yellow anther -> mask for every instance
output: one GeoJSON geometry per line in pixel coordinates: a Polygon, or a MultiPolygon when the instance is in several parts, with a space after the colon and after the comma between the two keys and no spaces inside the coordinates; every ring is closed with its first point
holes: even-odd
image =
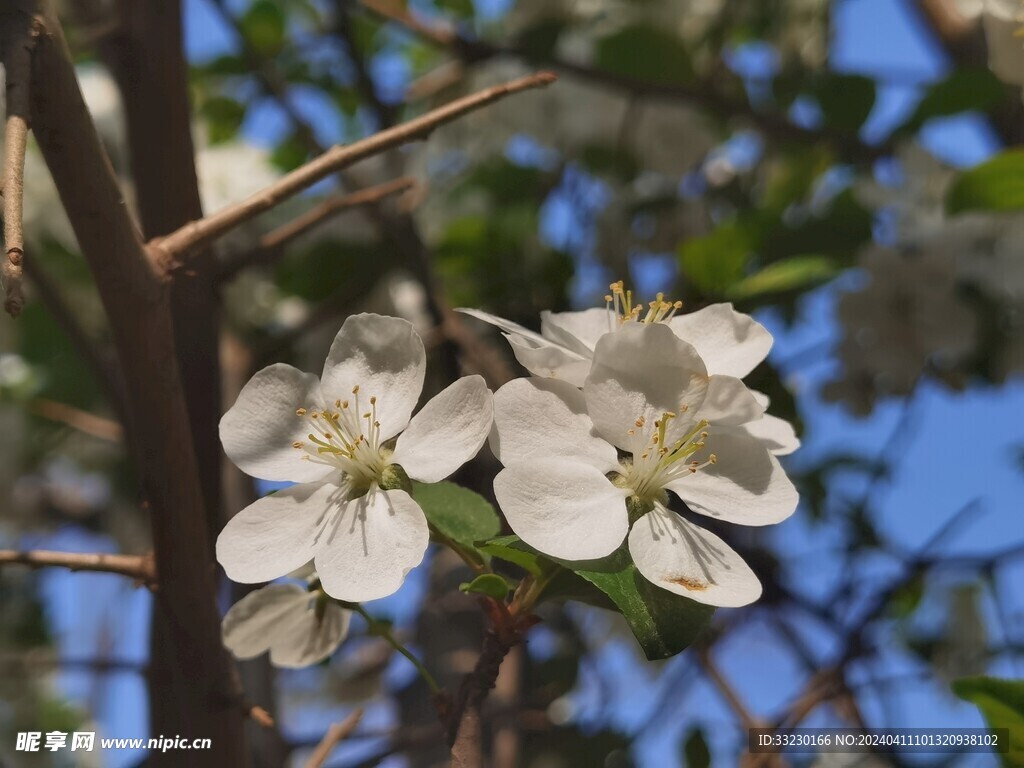
{"type": "Polygon", "coordinates": [[[645,425],[645,421],[644,417],[640,416],[642,417],[637,418],[635,422],[636,427],[641,428],[645,425]]]}
{"type": "Polygon", "coordinates": [[[320,414],[315,411],[310,414],[312,419],[318,419],[320,414]]]}
{"type": "Polygon", "coordinates": [[[341,400],[339,399],[338,398],[335,402],[335,406],[337,407],[341,407],[341,400]]]}
{"type": "Polygon", "coordinates": [[[716,454],[710,454],[709,459],[708,459],[711,464],[717,464],[717,458],[716,454]]]}
{"type": "Polygon", "coordinates": [[[371,396],[370,399],[370,403],[371,405],[375,405],[377,401],[377,400],[376,396],[371,396]]]}
{"type": "Polygon", "coordinates": [[[300,441],[296,441],[292,443],[292,447],[297,449],[301,449],[303,447],[303,443],[300,441]]]}
{"type": "Polygon", "coordinates": [[[345,400],[341,402],[341,408],[346,410],[349,406],[349,400],[345,400]]]}
{"type": "Polygon", "coordinates": [[[358,384],[353,387],[352,392],[354,395],[359,393],[360,389],[359,385],[358,384]]]}
{"type": "Polygon", "coordinates": [[[305,416],[307,412],[305,408],[300,407],[296,409],[296,415],[302,417],[300,416],[305,416]]]}

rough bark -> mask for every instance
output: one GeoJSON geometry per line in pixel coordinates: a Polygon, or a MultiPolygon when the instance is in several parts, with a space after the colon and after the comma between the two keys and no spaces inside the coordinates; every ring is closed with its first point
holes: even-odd
{"type": "MultiPolygon", "coordinates": [[[[220,643],[219,618],[214,601],[215,579],[209,555],[204,501],[175,351],[169,286],[156,275],[84,104],[59,22],[48,6],[36,6],[38,31],[32,65],[32,121],[37,141],[53,177],[83,253],[93,271],[123,369],[129,421],[137,428],[136,466],[151,521],[158,579],[157,605],[163,657],[176,666],[157,671],[153,680],[154,724],[165,735],[212,739],[212,749],[189,752],[189,765],[200,768],[244,764],[242,730],[243,714],[233,688],[230,661],[220,643]]],[[[179,765],[181,755],[168,752],[151,756],[152,765],[179,765]]],[[[34,9],[24,0],[22,13],[34,9]]]]}

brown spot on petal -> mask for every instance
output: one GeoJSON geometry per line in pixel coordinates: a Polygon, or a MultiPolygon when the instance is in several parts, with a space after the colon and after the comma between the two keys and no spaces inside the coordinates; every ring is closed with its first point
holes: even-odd
{"type": "Polygon", "coordinates": [[[683,576],[678,577],[666,579],[669,583],[676,584],[683,587],[688,590],[693,591],[701,591],[706,590],[710,585],[706,582],[683,576]]]}

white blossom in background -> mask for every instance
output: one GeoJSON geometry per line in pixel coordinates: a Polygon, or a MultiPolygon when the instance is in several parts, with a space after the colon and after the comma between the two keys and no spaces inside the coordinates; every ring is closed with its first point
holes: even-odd
{"type": "Polygon", "coordinates": [[[937,247],[913,251],[876,248],[861,253],[858,263],[866,273],[868,281],[865,288],[840,295],[837,313],[845,332],[838,351],[844,365],[842,376],[824,388],[826,399],[846,401],[857,414],[869,412],[878,396],[907,395],[925,372],[937,375],[949,370],[955,375],[956,367],[972,353],[977,343],[977,320],[972,310],[957,294],[956,258],[937,247]]]}
{"type": "Polygon", "coordinates": [[[268,150],[238,139],[228,142],[200,147],[196,153],[196,169],[204,213],[208,215],[232,204],[236,203],[274,183],[280,176],[280,171],[272,164],[268,150]]]}
{"type": "MultiPolygon", "coordinates": [[[[619,331],[602,335],[594,346],[592,366],[581,391],[570,382],[551,378],[516,379],[495,393],[495,425],[490,447],[505,467],[494,482],[495,495],[512,529],[527,543],[549,556],[572,561],[592,560],[612,554],[627,538],[629,552],[641,575],[660,587],[710,605],[739,606],[757,600],[761,587],[754,573],[724,541],[668,509],[669,491],[684,501],[693,512],[738,524],[758,526],[781,522],[795,511],[798,494],[776,458],[762,441],[741,428],[749,419],[746,390],[732,390],[733,401],[708,402],[712,394],[707,368],[696,349],[663,324],[626,323],[619,331]]],[[[756,346],[740,353],[720,346],[717,351],[740,371],[762,353],[756,346]]]]}
{"type": "Polygon", "coordinates": [[[563,380],[576,387],[582,387],[590,371],[596,345],[605,334],[619,332],[635,325],[665,325],[681,340],[694,347],[710,374],[703,416],[715,424],[724,410],[730,423],[749,424],[748,430],[768,442],[776,455],[790,454],[800,446],[789,422],[764,414],[769,402],[765,395],[747,389],[740,379],[748,374],[765,359],[773,343],[772,335],[752,317],[736,311],[729,303],[714,304],[692,313],[678,314],[682,302],[666,302],[661,294],[649,304],[634,303],[632,294],[620,281],[610,286],[612,293],[606,296],[606,307],[560,313],[542,312],[540,335],[506,319],[475,309],[463,308],[456,310],[499,327],[510,344],[518,361],[534,376],[563,380]]]}
{"type": "Polygon", "coordinates": [[[425,353],[422,341],[408,320],[371,314],[349,316],[333,342],[320,378],[280,363],[257,372],[219,423],[222,443],[229,458],[246,473],[267,480],[299,483],[260,499],[233,517],[217,539],[217,557],[229,577],[244,584],[273,580],[312,560],[326,593],[339,599],[356,602],[384,597],[398,590],[410,570],[420,563],[428,544],[428,525],[421,509],[408,492],[408,478],[428,483],[442,481],[478,452],[492,426],[492,396],[480,375],[461,378],[433,398],[412,418],[425,376],[425,353]]]}
{"type": "Polygon", "coordinates": [[[1016,85],[1024,85],[1024,41],[1018,33],[1024,25],[1024,9],[1018,0],[985,0],[982,18],[989,58],[989,68],[1003,81],[1016,85]]]}
{"type": "MultiPolygon", "coordinates": [[[[269,651],[271,663],[278,667],[297,668],[318,663],[331,655],[348,634],[352,612],[342,608],[330,599],[320,588],[288,583],[266,585],[246,595],[227,611],[222,623],[222,636],[225,646],[239,659],[251,659],[269,651]]],[[[309,582],[315,584],[315,574],[310,574],[309,582]]]]}

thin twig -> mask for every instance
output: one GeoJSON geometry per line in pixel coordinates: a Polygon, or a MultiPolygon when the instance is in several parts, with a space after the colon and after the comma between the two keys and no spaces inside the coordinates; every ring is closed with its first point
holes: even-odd
{"type": "Polygon", "coordinates": [[[66,404],[42,398],[37,398],[29,403],[29,410],[37,415],[50,420],[64,424],[83,433],[105,440],[116,443],[123,443],[124,433],[122,427],[118,422],[82,410],[66,404]]]}
{"type": "Polygon", "coordinates": [[[34,40],[31,19],[19,14],[19,22],[5,41],[3,61],[6,75],[6,116],[3,196],[5,257],[2,270],[5,293],[5,310],[15,319],[25,306],[22,285],[22,264],[24,256],[23,219],[23,199],[24,169],[29,127],[31,63],[34,40]]]}
{"type": "Polygon", "coordinates": [[[273,728],[275,725],[275,720],[266,709],[260,706],[253,705],[248,709],[247,714],[252,720],[264,728],[273,728]]]}
{"type": "Polygon", "coordinates": [[[258,249],[243,251],[225,260],[220,269],[220,280],[228,280],[244,268],[273,261],[284,246],[338,214],[357,207],[376,204],[388,197],[411,189],[416,183],[416,179],[406,176],[352,193],[327,200],[294,219],[269,232],[260,239],[258,249]]]}
{"type": "Polygon", "coordinates": [[[110,573],[125,576],[133,579],[141,585],[155,588],[157,581],[154,559],[152,555],[133,555],[98,553],[77,553],[42,550],[0,550],[0,566],[9,565],[22,565],[32,568],[57,567],[77,571],[110,573]]]}
{"type": "Polygon", "coordinates": [[[358,725],[364,714],[364,710],[360,708],[353,712],[344,720],[331,726],[307,763],[306,768],[320,768],[326,760],[335,746],[350,736],[358,725]]]}
{"type": "Polygon", "coordinates": [[[393,128],[382,131],[353,144],[335,146],[317,158],[286,175],[272,185],[242,201],[203,219],[189,223],[167,236],[150,241],[158,270],[167,272],[180,264],[192,250],[209,243],[250,219],[270,209],[327,176],[361,160],[429,135],[434,129],[468,113],[516,93],[549,85],[557,79],[553,73],[541,72],[477,92],[393,128]]]}

